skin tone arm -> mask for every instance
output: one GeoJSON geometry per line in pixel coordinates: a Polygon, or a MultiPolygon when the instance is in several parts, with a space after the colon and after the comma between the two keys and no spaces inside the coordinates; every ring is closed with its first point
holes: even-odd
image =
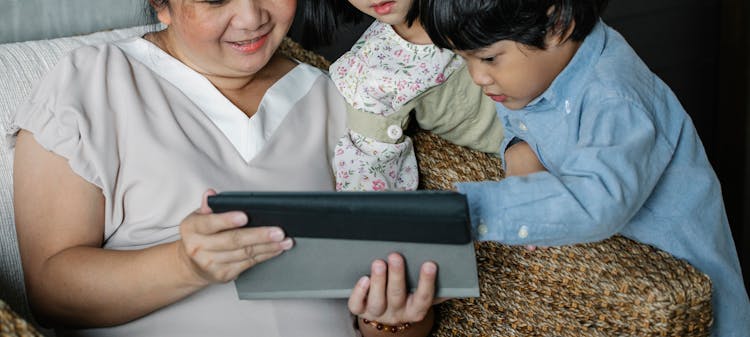
{"type": "Polygon", "coordinates": [[[14,194],[16,222],[19,244],[30,303],[38,319],[44,324],[86,327],[115,325],[135,319],[187,296],[212,283],[233,280],[241,271],[272,257],[291,247],[291,239],[284,239],[282,231],[273,228],[235,229],[248,221],[242,212],[212,214],[206,205],[206,194],[201,209],[187,216],[180,226],[182,240],[141,250],[121,251],[103,249],[104,199],[99,188],[84,180],[73,172],[65,159],[42,148],[28,132],[22,130],[18,135],[14,171],[14,194]]]}
{"type": "Polygon", "coordinates": [[[525,176],[537,172],[546,171],[546,170],[537,157],[529,145],[525,142],[522,141],[515,144],[505,150],[506,170],[506,176],[525,176]]]}
{"type": "MultiPolygon", "coordinates": [[[[22,130],[17,137],[14,172],[15,216],[28,296],[37,319],[45,325],[79,327],[99,327],[120,324],[138,318],[185,297],[213,283],[233,280],[241,272],[290,248],[293,243],[276,227],[236,229],[247,222],[246,216],[239,211],[212,215],[206,199],[213,191],[204,194],[201,208],[186,217],[180,226],[181,240],[141,250],[121,251],[103,249],[104,200],[100,189],[84,180],[73,172],[65,159],[42,148],[30,133],[22,130]]],[[[404,260],[397,254],[391,254],[388,264],[379,260],[372,263],[372,278],[365,278],[357,284],[349,301],[350,311],[371,319],[386,322],[416,322],[405,336],[425,336],[433,324],[431,308],[437,267],[431,262],[422,267],[417,293],[409,294],[405,284],[404,260]]],[[[368,332],[366,326],[363,330],[364,336],[375,336],[380,331],[368,332]]]]}

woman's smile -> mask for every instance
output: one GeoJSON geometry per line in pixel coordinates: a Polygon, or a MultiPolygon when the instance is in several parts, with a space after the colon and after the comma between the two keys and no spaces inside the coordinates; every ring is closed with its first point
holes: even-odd
{"type": "Polygon", "coordinates": [[[234,49],[243,53],[253,53],[257,51],[262,48],[265,44],[268,38],[268,33],[256,38],[248,40],[238,41],[232,42],[228,42],[230,46],[234,49]]]}

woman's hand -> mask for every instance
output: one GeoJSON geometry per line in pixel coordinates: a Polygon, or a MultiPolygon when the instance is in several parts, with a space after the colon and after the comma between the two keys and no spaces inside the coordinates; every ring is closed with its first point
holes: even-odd
{"type": "Polygon", "coordinates": [[[405,263],[403,257],[395,252],[388,256],[388,262],[377,260],[371,264],[371,277],[364,276],[360,279],[354,288],[348,302],[349,311],[358,316],[360,329],[365,336],[379,333],[376,327],[366,324],[361,324],[363,319],[380,323],[393,327],[401,326],[405,323],[409,323],[408,335],[417,336],[426,336],[432,328],[433,322],[433,313],[431,309],[435,298],[435,283],[437,271],[437,265],[432,262],[426,262],[421,266],[419,279],[416,291],[410,294],[406,284],[405,263]]]}
{"type": "Polygon", "coordinates": [[[207,197],[216,194],[214,190],[209,190],[203,194],[201,208],[184,219],[180,226],[181,238],[179,249],[179,255],[184,264],[199,285],[206,285],[219,282],[227,282],[233,280],[243,271],[280,254],[284,251],[292,248],[293,242],[291,238],[286,238],[282,230],[277,227],[238,228],[249,222],[247,216],[242,212],[230,212],[214,214],[208,206],[207,197]]]}

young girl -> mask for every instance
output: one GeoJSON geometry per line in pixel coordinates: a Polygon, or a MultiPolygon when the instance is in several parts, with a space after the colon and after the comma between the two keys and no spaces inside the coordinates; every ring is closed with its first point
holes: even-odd
{"type": "Polygon", "coordinates": [[[473,221],[480,239],[520,245],[558,245],[597,241],[618,234],[652,245],[687,261],[710,277],[713,283],[714,336],[746,336],[750,329],[750,306],[722,200],[719,182],[709,162],[693,124],[673,93],[639,58],[622,36],[599,20],[607,0],[421,0],[421,21],[436,45],[457,50],[465,59],[475,82],[497,103],[498,113],[506,129],[502,149],[522,138],[531,147],[546,170],[522,178],[510,177],[498,182],[462,183],[457,188],[468,197],[473,221]]]}
{"type": "Polygon", "coordinates": [[[481,90],[473,84],[461,58],[449,50],[438,48],[433,45],[418,20],[418,2],[411,0],[381,1],[361,0],[326,0],[311,2],[309,6],[320,6],[316,14],[330,17],[329,30],[334,30],[339,17],[345,21],[368,15],[376,19],[354,46],[330,66],[330,76],[349,105],[348,134],[339,140],[333,161],[336,172],[336,189],[373,191],[388,190],[415,190],[418,184],[417,165],[411,140],[402,133],[409,122],[411,110],[416,110],[416,120],[423,129],[431,130],[447,140],[484,152],[498,153],[503,130],[496,116],[493,102],[482,95],[481,90]]]}

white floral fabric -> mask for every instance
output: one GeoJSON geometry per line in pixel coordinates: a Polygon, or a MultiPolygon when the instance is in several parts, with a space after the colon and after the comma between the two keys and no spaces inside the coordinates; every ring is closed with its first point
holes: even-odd
{"type": "Polygon", "coordinates": [[[397,190],[416,190],[418,183],[418,170],[412,141],[408,137],[401,143],[394,144],[379,142],[350,130],[350,133],[340,139],[335,149],[334,166],[337,191],[374,191],[397,190]]]}
{"type": "Polygon", "coordinates": [[[330,66],[330,75],[339,90],[350,105],[357,109],[386,116],[399,110],[404,104],[432,87],[442,83],[452,72],[463,66],[463,60],[451,51],[431,45],[418,45],[405,40],[397,34],[390,25],[375,21],[349,51],[330,66]]]}
{"type": "MultiPolygon", "coordinates": [[[[463,60],[451,51],[431,45],[419,45],[406,41],[396,33],[390,25],[375,21],[349,51],[330,66],[330,76],[347,102],[355,109],[385,117],[398,112],[404,105],[429,89],[442,83],[455,71],[463,66],[463,60]]],[[[360,130],[351,130],[339,140],[334,157],[334,166],[336,170],[336,190],[344,191],[416,190],[418,183],[418,172],[412,141],[400,133],[389,129],[387,135],[395,135],[389,140],[380,140],[369,137],[360,130]]],[[[389,126],[399,128],[406,123],[389,126]]]]}

